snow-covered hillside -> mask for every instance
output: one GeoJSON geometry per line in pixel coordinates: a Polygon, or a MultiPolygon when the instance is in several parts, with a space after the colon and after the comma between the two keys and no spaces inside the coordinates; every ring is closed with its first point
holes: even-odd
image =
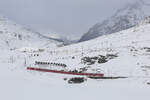
{"type": "Polygon", "coordinates": [[[13,49],[25,47],[34,47],[39,48],[37,47],[41,48],[45,47],[43,48],[57,47],[57,45],[61,45],[62,43],[62,42],[44,37],[39,33],[35,32],[32,31],[17,24],[16,24],[13,22],[4,17],[0,17],[0,49],[13,49]]]}
{"type": "MultiPolygon", "coordinates": [[[[48,99],[57,100],[71,100],[81,99],[92,100],[101,100],[99,99],[108,100],[144,100],[149,100],[150,98],[149,94],[150,90],[150,36],[150,24],[144,24],[130,29],[115,33],[110,35],[106,35],[92,40],[59,48],[55,49],[47,49],[43,52],[21,52],[17,50],[9,51],[11,50],[4,50],[0,49],[1,56],[0,57],[0,64],[1,68],[0,73],[0,78],[1,82],[0,89],[0,99],[7,100],[11,99],[16,100],[50,100],[48,99]],[[127,78],[115,79],[92,79],[87,77],[83,77],[87,80],[81,84],[68,84],[68,79],[78,76],[60,74],[39,72],[33,71],[27,71],[27,66],[35,66],[35,61],[45,61],[58,63],[62,63],[66,64],[68,69],[74,69],[78,70],[82,68],[86,69],[86,72],[104,73],[104,76],[115,77],[125,77],[127,78]]],[[[46,64],[41,67],[46,68],[46,64]]]]}
{"type": "Polygon", "coordinates": [[[91,28],[90,28],[88,32],[83,35],[79,41],[80,42],[89,40],[95,38],[99,36],[105,35],[117,32],[133,27],[141,22],[145,17],[150,16],[150,5],[147,5],[146,2],[148,1],[144,2],[143,0],[137,0],[137,2],[129,4],[125,6],[121,9],[118,10],[114,15],[107,19],[101,22],[96,24],[91,28]]]}
{"type": "Polygon", "coordinates": [[[97,68],[101,69],[102,72],[106,74],[105,75],[111,76],[115,75],[116,76],[128,76],[126,77],[133,76],[143,76],[147,75],[144,73],[150,73],[150,69],[149,68],[145,68],[148,70],[146,72],[142,71],[145,70],[141,67],[146,66],[150,66],[149,59],[150,51],[149,53],[150,45],[150,24],[146,24],[148,25],[143,25],[135,27],[134,28],[110,35],[103,36],[96,39],[81,43],[73,45],[67,47],[63,47],[56,51],[54,52],[57,52],[57,55],[61,54],[60,57],[59,59],[58,57],[58,62],[60,61],[66,63],[68,63],[69,66],[80,67],[84,67],[89,66],[92,68],[96,67],[97,68]],[[107,63],[99,64],[96,59],[95,62],[95,63],[91,65],[83,64],[81,61],[82,58],[87,57],[99,57],[100,55],[105,56],[108,54],[116,55],[117,57],[113,59],[107,59],[108,61],[107,63]],[[75,60],[70,58],[74,56],[77,59],[75,60]],[[66,59],[62,60],[64,57],[65,55],[66,59]],[[63,53],[63,57],[62,55],[63,53]]]}

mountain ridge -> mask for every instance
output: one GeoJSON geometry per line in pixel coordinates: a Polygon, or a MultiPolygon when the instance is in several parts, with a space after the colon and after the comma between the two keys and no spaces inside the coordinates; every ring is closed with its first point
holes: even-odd
{"type": "Polygon", "coordinates": [[[27,46],[32,47],[47,47],[45,48],[56,47],[62,45],[63,45],[63,41],[62,41],[58,39],[53,38],[49,38],[45,36],[44,36],[40,33],[32,30],[28,28],[22,27],[24,26],[19,25],[8,19],[6,17],[0,16],[0,39],[1,37],[0,43],[1,43],[0,47],[1,49],[3,48],[7,48],[12,49],[19,48],[27,46]]]}
{"type": "Polygon", "coordinates": [[[79,41],[80,42],[86,41],[92,39],[93,39],[100,36],[110,34],[121,31],[122,30],[128,29],[137,25],[143,20],[144,20],[144,18],[150,15],[150,13],[147,11],[144,10],[150,8],[150,6],[145,5],[144,2],[145,1],[139,0],[138,1],[126,5],[122,8],[117,10],[116,13],[107,19],[101,22],[96,24],[88,30],[88,32],[83,35],[79,41]]]}

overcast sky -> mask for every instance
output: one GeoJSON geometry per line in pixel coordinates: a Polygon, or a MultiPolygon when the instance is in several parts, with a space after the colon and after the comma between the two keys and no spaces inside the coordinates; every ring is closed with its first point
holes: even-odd
{"type": "Polygon", "coordinates": [[[96,23],[101,21],[112,15],[118,8],[120,8],[127,3],[135,0],[0,0],[0,14],[5,16],[10,19],[18,23],[27,27],[30,27],[35,30],[41,31],[52,32],[56,32],[61,34],[63,35],[80,37],[83,33],[87,32],[90,27],[96,23]]]}

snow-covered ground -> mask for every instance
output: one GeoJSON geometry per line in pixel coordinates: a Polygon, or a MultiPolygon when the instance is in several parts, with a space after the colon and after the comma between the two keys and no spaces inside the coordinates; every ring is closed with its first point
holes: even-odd
{"type": "Polygon", "coordinates": [[[50,100],[48,99],[57,100],[74,100],[78,99],[80,100],[84,99],[91,100],[97,100],[101,99],[106,100],[135,100],[141,100],[141,99],[145,100],[149,100],[149,98],[150,86],[145,83],[150,79],[148,78],[130,78],[126,79],[108,80],[95,80],[89,79],[85,82],[81,84],[77,84],[71,85],[67,83],[67,82],[63,80],[63,77],[69,77],[71,76],[59,75],[48,73],[30,72],[26,71],[24,67],[23,68],[19,68],[17,64],[18,68],[17,68],[11,64],[13,63],[6,63],[4,60],[2,63],[1,61],[0,80],[1,80],[0,87],[0,99],[5,100],[44,100],[50,100]]]}
{"type": "Polygon", "coordinates": [[[82,99],[91,100],[144,100],[149,100],[150,98],[149,94],[150,90],[150,85],[147,83],[150,83],[150,49],[150,24],[142,25],[131,29],[105,36],[103,36],[93,40],[56,49],[51,48],[46,50],[42,52],[22,52],[18,50],[0,50],[0,64],[1,68],[0,73],[0,99],[5,100],[58,100],[77,100],[75,99],[84,100],[82,99]],[[109,80],[99,79],[96,80],[88,78],[84,83],[78,84],[67,84],[69,83],[63,79],[66,78],[70,78],[75,76],[69,75],[64,75],[60,74],[48,73],[29,71],[26,70],[26,67],[31,65],[34,66],[34,61],[46,61],[66,64],[69,69],[88,67],[88,71],[93,72],[93,70],[98,70],[106,76],[121,76],[129,78],[109,80]],[[97,58],[90,66],[87,62],[83,63],[82,59],[85,57],[93,58],[91,57],[99,57],[99,60],[102,55],[108,57],[106,63],[99,63],[97,58]],[[116,55],[112,58],[110,58],[106,55],[116,55]]]}

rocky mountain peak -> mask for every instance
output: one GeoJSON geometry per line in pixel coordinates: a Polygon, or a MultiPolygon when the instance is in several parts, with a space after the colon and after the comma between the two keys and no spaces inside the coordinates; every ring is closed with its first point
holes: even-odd
{"type": "Polygon", "coordinates": [[[93,39],[100,36],[109,34],[124,30],[135,26],[138,24],[148,16],[150,15],[150,12],[148,10],[150,9],[150,5],[148,5],[145,1],[141,0],[138,0],[138,1],[126,5],[122,8],[117,10],[115,14],[105,20],[101,22],[96,24],[88,30],[88,32],[83,35],[79,41],[79,42],[86,41],[92,39],[93,39]]]}

